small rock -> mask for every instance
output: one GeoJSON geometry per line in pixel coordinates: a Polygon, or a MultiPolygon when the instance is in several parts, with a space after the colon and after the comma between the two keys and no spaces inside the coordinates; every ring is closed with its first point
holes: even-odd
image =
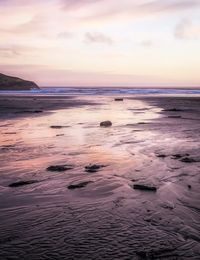
{"type": "Polygon", "coordinates": [[[171,112],[180,112],[184,110],[181,109],[173,108],[171,109],[165,109],[162,111],[171,112]]]}
{"type": "Polygon", "coordinates": [[[151,218],[144,218],[144,221],[149,222],[151,222],[151,218]]]}
{"type": "Polygon", "coordinates": [[[141,184],[134,184],[133,187],[135,189],[147,191],[157,191],[157,188],[153,186],[149,186],[141,184]]]}
{"type": "Polygon", "coordinates": [[[175,159],[181,159],[182,157],[189,156],[189,154],[185,153],[187,154],[176,154],[172,155],[172,157],[170,158],[175,159]]]}
{"type": "Polygon", "coordinates": [[[42,113],[44,111],[40,110],[34,110],[33,113],[42,113]]]}
{"type": "Polygon", "coordinates": [[[112,122],[110,121],[104,121],[100,123],[100,126],[103,127],[108,127],[112,126],[112,122]]]}
{"type": "Polygon", "coordinates": [[[172,154],[172,159],[179,159],[183,157],[183,155],[179,154],[174,154],[173,156],[172,154]]]}
{"type": "Polygon", "coordinates": [[[181,162],[190,163],[197,162],[195,159],[187,157],[182,158],[180,160],[181,162]]]}
{"type": "Polygon", "coordinates": [[[20,187],[21,186],[33,184],[39,182],[36,180],[29,180],[27,181],[20,181],[9,184],[9,187],[20,187]]]}
{"type": "Polygon", "coordinates": [[[158,154],[157,157],[160,158],[166,158],[168,156],[164,154],[158,154]]]}
{"type": "Polygon", "coordinates": [[[131,179],[132,182],[136,182],[138,180],[136,179],[131,179]]]}
{"type": "Polygon", "coordinates": [[[77,184],[72,184],[68,186],[68,189],[72,189],[83,188],[90,183],[92,183],[92,181],[84,181],[86,182],[82,182],[77,184]]]}
{"type": "Polygon", "coordinates": [[[71,165],[53,165],[48,167],[47,168],[46,170],[48,171],[55,172],[60,172],[68,170],[73,169],[73,166],[71,165]]]}
{"type": "Polygon", "coordinates": [[[44,111],[40,110],[24,110],[20,111],[14,112],[18,114],[19,113],[41,113],[44,111]]]}
{"type": "Polygon", "coordinates": [[[191,185],[188,184],[188,189],[191,189],[192,188],[191,185]]]}
{"type": "Polygon", "coordinates": [[[113,100],[118,101],[123,101],[123,98],[116,98],[113,100]]]}
{"type": "Polygon", "coordinates": [[[85,171],[88,172],[93,173],[91,172],[96,172],[100,169],[107,166],[104,165],[94,164],[93,165],[91,164],[87,166],[85,166],[85,171]]]}
{"type": "Polygon", "coordinates": [[[50,128],[57,129],[61,129],[62,127],[63,126],[54,125],[52,126],[50,126],[50,128]]]}

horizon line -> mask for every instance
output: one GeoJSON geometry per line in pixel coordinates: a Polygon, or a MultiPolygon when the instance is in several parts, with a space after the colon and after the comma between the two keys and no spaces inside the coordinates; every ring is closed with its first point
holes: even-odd
{"type": "Polygon", "coordinates": [[[184,86],[94,86],[75,86],[65,85],[67,86],[62,85],[60,86],[50,85],[48,86],[38,86],[41,88],[118,88],[135,89],[141,89],[139,88],[146,89],[192,89],[200,89],[200,85],[198,86],[190,86],[192,87],[184,86]]]}

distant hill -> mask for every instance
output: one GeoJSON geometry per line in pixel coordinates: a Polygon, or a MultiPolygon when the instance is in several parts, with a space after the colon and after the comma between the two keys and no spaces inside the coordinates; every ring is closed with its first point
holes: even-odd
{"type": "Polygon", "coordinates": [[[36,83],[35,83],[31,81],[24,80],[19,78],[6,75],[0,73],[0,90],[24,90],[39,89],[39,88],[36,83]]]}

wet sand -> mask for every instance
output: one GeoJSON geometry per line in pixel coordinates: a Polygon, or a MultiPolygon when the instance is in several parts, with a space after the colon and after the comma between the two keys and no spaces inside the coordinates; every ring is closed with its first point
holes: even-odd
{"type": "Polygon", "coordinates": [[[199,259],[200,251],[200,209],[199,205],[200,161],[200,97],[181,97],[159,96],[126,98],[122,101],[114,101],[114,97],[20,97],[0,96],[0,103],[0,208],[0,259],[199,259]],[[100,128],[99,123],[106,120],[112,121],[112,127],[100,128]],[[86,166],[93,164],[103,166],[92,172],[88,172],[86,166]],[[134,185],[153,187],[158,190],[134,189],[134,185]],[[67,170],[46,170],[50,166],[64,166],[67,170]]]}

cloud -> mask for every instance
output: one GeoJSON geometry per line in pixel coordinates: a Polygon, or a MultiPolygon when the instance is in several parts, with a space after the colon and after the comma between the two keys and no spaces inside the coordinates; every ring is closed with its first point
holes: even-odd
{"type": "Polygon", "coordinates": [[[128,15],[133,16],[147,15],[157,13],[168,13],[178,11],[183,11],[192,8],[200,7],[200,0],[156,0],[152,1],[146,0],[141,1],[133,0],[125,0],[121,1],[111,0],[79,0],[75,1],[71,0],[63,0],[64,11],[68,11],[75,10],[79,9],[79,15],[84,18],[92,18],[107,17],[115,15],[128,15]]]}
{"type": "Polygon", "coordinates": [[[71,0],[64,0],[62,1],[63,3],[63,7],[66,8],[72,8],[74,9],[81,8],[88,5],[95,4],[97,2],[101,2],[105,0],[75,0],[77,1],[71,0]]]}
{"type": "Polygon", "coordinates": [[[189,19],[184,19],[179,23],[175,29],[175,36],[180,39],[195,39],[200,38],[200,24],[193,24],[192,21],[188,20],[189,19]]]}
{"type": "Polygon", "coordinates": [[[44,3],[45,1],[47,4],[49,0],[38,1],[36,0],[28,0],[30,1],[24,0],[0,0],[0,6],[6,6],[4,7],[8,6],[8,7],[12,6],[17,7],[21,7],[33,5],[39,5],[44,3]]]}
{"type": "Polygon", "coordinates": [[[56,18],[55,19],[51,19],[51,12],[47,13],[39,13],[30,17],[29,16],[29,20],[14,27],[6,31],[8,32],[20,35],[31,35],[36,36],[40,38],[48,38],[52,37],[59,38],[68,38],[72,37],[72,33],[69,32],[64,30],[64,26],[61,21],[56,18]]]}
{"type": "Polygon", "coordinates": [[[26,55],[33,55],[33,53],[35,54],[39,49],[35,47],[31,46],[19,45],[14,44],[12,45],[0,45],[0,57],[7,58],[15,58],[15,59],[21,56],[26,55]]]}
{"type": "Polygon", "coordinates": [[[3,58],[7,57],[5,58],[10,58],[20,55],[20,54],[17,49],[16,49],[13,47],[4,47],[0,46],[0,57],[5,57],[3,58]]]}
{"type": "Polygon", "coordinates": [[[12,29],[12,32],[15,32],[19,34],[35,34],[46,37],[50,35],[54,35],[55,33],[55,28],[57,31],[57,29],[54,25],[55,21],[50,19],[49,14],[47,15],[37,14],[39,15],[35,15],[28,20],[28,21],[17,26],[12,29]]]}
{"type": "Polygon", "coordinates": [[[131,11],[129,8],[136,9],[145,9],[158,11],[167,10],[178,10],[187,9],[193,7],[200,6],[200,1],[198,0],[141,0],[123,0],[119,1],[113,0],[45,0],[41,1],[37,0],[28,0],[30,1],[24,0],[0,0],[0,6],[15,7],[38,6],[44,6],[53,5],[55,6],[60,4],[61,8],[68,10],[73,9],[88,8],[96,6],[101,6],[104,11],[107,10],[111,11],[111,9],[117,12],[124,11],[124,10],[131,11]]]}
{"type": "Polygon", "coordinates": [[[166,11],[170,10],[172,11],[185,10],[189,8],[194,8],[192,7],[200,6],[200,4],[199,0],[157,0],[146,4],[144,4],[144,7],[146,7],[150,10],[159,11],[166,11]]]}
{"type": "Polygon", "coordinates": [[[104,34],[97,32],[90,33],[92,32],[88,32],[86,33],[85,34],[85,42],[90,43],[104,43],[109,45],[113,44],[113,40],[108,36],[107,36],[104,34]]]}
{"type": "Polygon", "coordinates": [[[73,37],[74,36],[73,33],[72,33],[68,31],[65,31],[58,33],[58,36],[57,34],[58,38],[63,39],[68,39],[73,37]]]}

